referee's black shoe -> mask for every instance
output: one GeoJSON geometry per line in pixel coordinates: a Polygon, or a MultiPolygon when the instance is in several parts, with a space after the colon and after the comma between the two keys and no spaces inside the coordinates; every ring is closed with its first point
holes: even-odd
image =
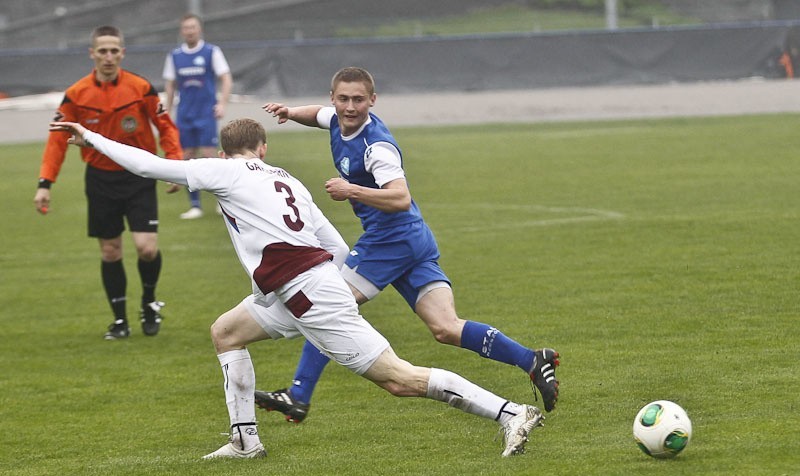
{"type": "Polygon", "coordinates": [[[162,317],[160,311],[165,305],[165,303],[160,301],[154,301],[144,305],[140,311],[142,330],[145,335],[149,336],[153,336],[157,335],[160,329],[160,325],[162,321],[162,317]]]}
{"type": "Polygon", "coordinates": [[[104,338],[106,340],[115,340],[128,338],[130,335],[130,329],[128,323],[125,319],[117,319],[108,327],[108,331],[105,333],[104,338]]]}

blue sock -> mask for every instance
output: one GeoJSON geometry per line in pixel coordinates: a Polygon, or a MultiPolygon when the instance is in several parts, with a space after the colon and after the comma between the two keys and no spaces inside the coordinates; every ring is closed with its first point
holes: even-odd
{"type": "Polygon", "coordinates": [[[535,355],[534,350],[525,347],[506,336],[498,330],[486,324],[466,320],[461,337],[461,347],[476,352],[480,356],[519,367],[527,373],[532,370],[535,355]]]}
{"type": "Polygon", "coordinates": [[[290,392],[293,398],[299,402],[305,404],[309,404],[315,387],[325,367],[330,360],[308,341],[306,341],[302,350],[301,357],[298,364],[290,392]]]}
{"type": "Polygon", "coordinates": [[[191,207],[196,208],[201,208],[200,193],[199,191],[190,191],[188,192],[189,196],[189,199],[191,207]]]}

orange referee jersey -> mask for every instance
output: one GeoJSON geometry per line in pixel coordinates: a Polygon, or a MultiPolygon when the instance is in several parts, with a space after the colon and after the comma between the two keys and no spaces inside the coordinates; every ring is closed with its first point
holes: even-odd
{"type": "MultiPolygon", "coordinates": [[[[116,141],[156,153],[156,143],[151,124],[155,125],[159,135],[159,143],[167,158],[180,160],[183,156],[177,128],[160,102],[158,94],[149,81],[133,73],[120,69],[117,79],[111,82],[97,82],[94,71],[68,88],[54,120],[74,122],[116,141]]],[[[54,183],[64,161],[67,147],[68,132],[50,132],[44,152],[39,177],[54,183]]],[[[89,166],[108,171],[125,170],[106,156],[92,148],[80,148],[82,157],[89,166]]]]}

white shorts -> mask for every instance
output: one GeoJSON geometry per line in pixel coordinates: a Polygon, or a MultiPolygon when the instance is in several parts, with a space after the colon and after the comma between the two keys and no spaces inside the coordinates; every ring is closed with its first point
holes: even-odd
{"type": "Polygon", "coordinates": [[[302,335],[318,349],[333,360],[360,375],[367,371],[381,354],[390,346],[389,342],[360,315],[356,302],[349,287],[334,264],[325,262],[299,275],[276,292],[278,299],[275,303],[267,307],[260,304],[252,294],[242,301],[255,320],[272,339],[293,338],[302,335]]]}

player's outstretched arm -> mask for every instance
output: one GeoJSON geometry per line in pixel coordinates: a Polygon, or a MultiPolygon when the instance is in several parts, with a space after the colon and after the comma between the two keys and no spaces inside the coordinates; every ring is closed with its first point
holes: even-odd
{"type": "Polygon", "coordinates": [[[278,124],[282,124],[290,120],[309,127],[320,127],[317,118],[317,114],[323,106],[319,105],[313,105],[290,107],[280,103],[266,103],[262,108],[266,112],[271,114],[278,119],[278,124]]]}
{"type": "Polygon", "coordinates": [[[152,178],[179,184],[187,185],[185,167],[186,161],[166,160],[141,149],[116,142],[97,133],[88,130],[78,123],[66,122],[51,122],[50,131],[67,131],[73,134],[68,143],[84,147],[92,147],[104,154],[131,172],[142,177],[152,178]]]}
{"type": "Polygon", "coordinates": [[[91,146],[86,143],[82,136],[82,134],[88,130],[79,123],[67,122],[51,122],[49,125],[49,132],[55,132],[59,131],[68,132],[73,135],[67,140],[68,144],[73,144],[82,147],[91,146]]]}

